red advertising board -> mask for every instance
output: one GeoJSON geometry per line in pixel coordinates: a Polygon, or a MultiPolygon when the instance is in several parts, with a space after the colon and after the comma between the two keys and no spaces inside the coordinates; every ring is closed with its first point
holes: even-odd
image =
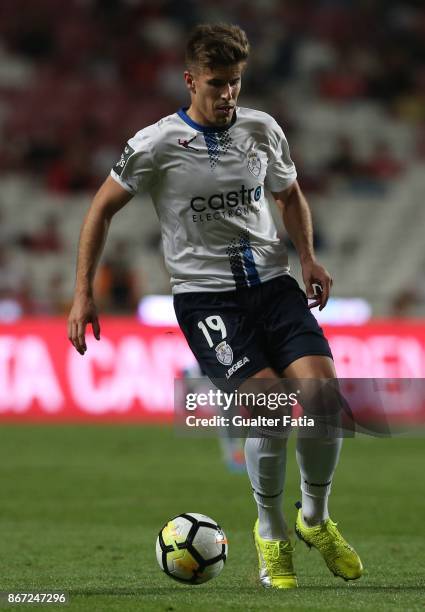
{"type": "MultiPolygon", "coordinates": [[[[102,341],[97,341],[88,333],[88,350],[84,356],[79,355],[67,340],[66,323],[63,319],[26,319],[12,325],[0,325],[0,421],[152,421],[171,420],[173,412],[174,380],[182,370],[194,364],[194,358],[180,331],[173,327],[151,327],[142,325],[133,319],[102,318],[102,341]]],[[[334,354],[338,375],[343,378],[425,378],[425,322],[376,321],[362,326],[329,327],[325,329],[334,354]]]]}

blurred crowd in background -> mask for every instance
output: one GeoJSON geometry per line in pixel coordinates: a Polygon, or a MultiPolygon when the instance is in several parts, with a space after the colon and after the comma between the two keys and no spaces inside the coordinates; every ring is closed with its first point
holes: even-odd
{"type": "MultiPolygon", "coordinates": [[[[419,211],[425,160],[425,8],[424,2],[385,0],[67,0],[1,0],[0,11],[0,298],[13,310],[13,301],[26,314],[65,314],[71,300],[78,227],[90,199],[119,156],[124,143],[134,132],[185,105],[187,96],[182,77],[185,40],[189,29],[198,22],[235,22],[247,31],[252,50],[239,104],[262,109],[275,116],[288,137],[301,185],[312,205],[316,223],[316,247],[332,263],[357,259],[365,269],[361,236],[370,208],[380,208],[384,217],[394,209],[384,202],[397,199],[413,227],[394,228],[394,235],[387,235],[387,267],[399,278],[391,284],[391,295],[379,286],[385,279],[371,279],[351,290],[372,302],[375,315],[406,315],[425,312],[418,278],[425,262],[420,257],[409,278],[402,267],[397,274],[395,243],[418,240],[413,216],[419,211]],[[366,213],[337,241],[332,219],[345,199],[350,207],[367,201],[366,213]]],[[[99,270],[97,290],[101,308],[108,312],[132,313],[143,293],[169,293],[166,274],[162,268],[158,227],[150,216],[149,226],[139,232],[133,227],[112,239],[99,270]]],[[[350,289],[344,283],[342,270],[341,294],[348,296],[350,289]]],[[[375,217],[377,236],[381,218],[375,217]]],[[[410,255],[415,262],[419,247],[410,255]]]]}

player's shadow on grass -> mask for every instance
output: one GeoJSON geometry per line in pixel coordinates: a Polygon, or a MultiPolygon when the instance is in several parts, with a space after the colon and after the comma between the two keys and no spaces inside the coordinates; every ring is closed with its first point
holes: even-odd
{"type": "MultiPolygon", "coordinates": [[[[176,587],[194,592],[205,592],[210,590],[217,594],[217,588],[198,585],[172,585],[168,587],[163,587],[147,588],[141,587],[133,589],[127,588],[104,588],[70,589],[67,591],[70,596],[96,596],[100,595],[123,596],[156,596],[176,594],[176,587]]],[[[303,590],[322,592],[340,590],[345,592],[349,589],[362,591],[391,592],[410,591],[425,592],[425,586],[406,585],[388,587],[375,585],[348,584],[346,585],[325,585],[321,586],[307,585],[303,585],[298,589],[294,590],[293,593],[299,593],[303,590]]],[[[258,585],[237,588],[238,593],[252,593],[254,591],[263,592],[263,589],[258,585]]],[[[220,593],[226,592],[235,593],[235,587],[230,585],[228,586],[220,585],[220,593]]]]}
{"type": "MultiPolygon", "coordinates": [[[[193,593],[197,592],[204,593],[211,591],[217,594],[217,587],[197,585],[181,585],[177,583],[167,587],[147,587],[149,588],[140,587],[132,589],[128,588],[90,588],[68,589],[67,592],[71,597],[78,596],[103,596],[107,595],[114,596],[139,596],[143,597],[152,596],[165,596],[174,595],[179,591],[184,591],[193,593]]],[[[253,590],[261,590],[256,586],[249,587],[238,587],[238,593],[252,593],[253,590]]],[[[220,592],[228,591],[234,593],[235,587],[224,587],[220,584],[220,592]]]]}
{"type": "Polygon", "coordinates": [[[347,591],[347,589],[354,590],[366,591],[388,592],[411,591],[425,592],[425,586],[405,585],[407,586],[392,586],[392,587],[373,585],[374,584],[366,585],[356,584],[339,585],[325,585],[321,586],[307,585],[300,585],[297,592],[304,590],[313,591],[334,591],[336,590],[347,591]]]}

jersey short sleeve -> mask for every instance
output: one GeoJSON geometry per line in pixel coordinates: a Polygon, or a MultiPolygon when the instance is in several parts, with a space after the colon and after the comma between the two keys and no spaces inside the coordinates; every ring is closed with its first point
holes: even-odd
{"type": "Polygon", "coordinates": [[[270,157],[265,180],[265,187],[272,192],[278,192],[283,190],[290,186],[295,180],[297,176],[296,168],[290,156],[289,146],[285,136],[281,128],[273,118],[269,130],[269,153],[270,157]]]}
{"type": "Polygon", "coordinates": [[[148,191],[152,180],[153,168],[152,152],[153,148],[153,139],[151,131],[148,127],[139,132],[127,142],[119,160],[113,167],[111,171],[111,176],[115,180],[125,189],[134,195],[140,191],[148,191]]]}

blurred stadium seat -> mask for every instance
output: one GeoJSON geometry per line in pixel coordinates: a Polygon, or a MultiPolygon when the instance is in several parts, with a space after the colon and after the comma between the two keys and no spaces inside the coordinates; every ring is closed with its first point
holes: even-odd
{"type": "MultiPolygon", "coordinates": [[[[323,240],[320,256],[335,277],[335,294],[344,297],[363,297],[371,303],[375,317],[392,314],[399,295],[413,295],[400,314],[424,316],[425,310],[423,241],[425,169],[423,138],[425,120],[424,83],[425,35],[425,7],[413,2],[370,3],[315,1],[218,2],[186,0],[180,3],[135,0],[71,0],[64,5],[53,0],[39,0],[31,6],[23,0],[3,0],[0,7],[0,242],[22,269],[25,298],[19,295],[25,314],[63,313],[71,297],[77,241],[83,215],[93,194],[119,155],[124,140],[145,125],[175,110],[186,101],[181,74],[185,34],[193,23],[211,20],[236,22],[246,29],[253,48],[240,102],[274,113],[285,129],[323,240]],[[55,254],[25,249],[19,237],[42,231],[45,219],[53,214],[59,221],[62,246],[55,254]],[[342,138],[351,152],[354,173],[332,163],[338,155],[342,138]]],[[[143,293],[168,293],[169,289],[158,240],[158,225],[151,204],[137,199],[114,219],[106,252],[112,252],[117,241],[124,239],[143,278],[143,293]]]]}

